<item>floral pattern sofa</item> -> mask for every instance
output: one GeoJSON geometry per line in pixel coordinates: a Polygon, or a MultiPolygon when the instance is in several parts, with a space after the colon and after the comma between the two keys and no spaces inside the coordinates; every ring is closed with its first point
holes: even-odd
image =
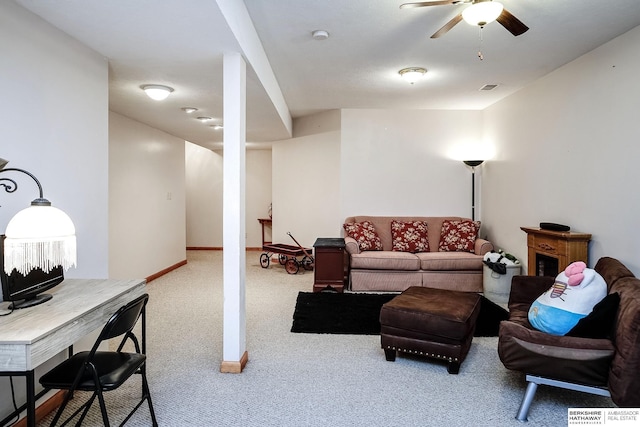
{"type": "Polygon", "coordinates": [[[412,286],[419,286],[473,292],[483,292],[483,255],[493,249],[493,243],[478,237],[481,222],[459,217],[422,217],[354,216],[346,218],[343,225],[346,248],[349,260],[349,287],[350,291],[371,292],[401,292],[412,286]]]}

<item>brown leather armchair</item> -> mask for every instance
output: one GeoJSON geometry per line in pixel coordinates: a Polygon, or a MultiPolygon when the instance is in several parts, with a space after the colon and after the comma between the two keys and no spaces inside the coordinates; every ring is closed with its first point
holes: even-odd
{"type": "Polygon", "coordinates": [[[554,336],[534,329],[528,321],[528,310],[533,301],[554,283],[554,277],[526,276],[515,276],[512,281],[509,303],[510,318],[500,324],[498,349],[499,357],[506,368],[525,373],[528,385],[516,418],[525,422],[538,385],[548,385],[608,396],[620,407],[640,407],[640,281],[618,260],[604,256],[597,263],[594,269],[606,280],[609,294],[618,293],[620,297],[617,313],[612,318],[612,329],[607,337],[554,336]]]}

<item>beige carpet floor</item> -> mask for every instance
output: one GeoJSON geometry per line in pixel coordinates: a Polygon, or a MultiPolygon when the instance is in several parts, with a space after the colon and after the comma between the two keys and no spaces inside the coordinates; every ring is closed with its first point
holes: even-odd
{"type": "MultiPolygon", "coordinates": [[[[276,262],[266,269],[259,267],[259,252],[247,252],[246,280],[248,365],[242,374],[224,374],[219,372],[222,355],[222,253],[218,251],[188,251],[188,264],[148,284],[148,376],[159,425],[172,427],[189,426],[454,426],[523,426],[514,419],[525,388],[523,375],[505,369],[498,359],[496,337],[475,337],[469,354],[458,375],[449,375],[444,364],[424,359],[399,356],[395,362],[387,362],[379,343],[379,336],[309,334],[291,333],[292,316],[298,292],[312,290],[313,272],[303,271],[291,276],[276,262]]],[[[529,416],[529,426],[567,426],[567,408],[614,406],[610,399],[582,393],[540,386],[529,416]]],[[[121,389],[106,394],[113,425],[119,424],[126,409],[137,396],[140,382],[137,378],[121,389]]],[[[147,407],[143,406],[127,425],[147,427],[150,423],[147,407]]],[[[85,425],[102,426],[98,408],[95,404],[85,425]]],[[[49,417],[38,425],[48,425],[49,417]]]]}

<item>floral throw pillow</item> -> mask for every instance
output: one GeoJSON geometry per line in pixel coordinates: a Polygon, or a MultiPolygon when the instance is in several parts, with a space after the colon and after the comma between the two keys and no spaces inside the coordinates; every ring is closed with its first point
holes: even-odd
{"type": "Polygon", "coordinates": [[[480,227],[480,221],[462,220],[446,220],[443,222],[439,245],[439,251],[459,251],[474,252],[475,241],[478,235],[480,227]]]}
{"type": "Polygon", "coordinates": [[[396,220],[392,220],[391,227],[393,251],[418,253],[416,252],[429,252],[428,232],[427,223],[423,221],[402,222],[396,220]]]}
{"type": "Polygon", "coordinates": [[[368,221],[364,221],[360,223],[346,223],[342,225],[348,236],[349,236],[355,239],[358,243],[360,250],[363,251],[382,250],[382,243],[372,223],[368,221]]]}

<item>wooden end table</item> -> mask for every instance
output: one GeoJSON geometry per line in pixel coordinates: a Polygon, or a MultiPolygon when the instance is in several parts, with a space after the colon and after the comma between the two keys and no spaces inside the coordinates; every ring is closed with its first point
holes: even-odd
{"type": "Polygon", "coordinates": [[[347,275],[346,277],[345,261],[346,255],[344,238],[318,238],[314,244],[314,280],[313,291],[318,292],[326,290],[332,290],[338,292],[344,292],[347,275]]]}

